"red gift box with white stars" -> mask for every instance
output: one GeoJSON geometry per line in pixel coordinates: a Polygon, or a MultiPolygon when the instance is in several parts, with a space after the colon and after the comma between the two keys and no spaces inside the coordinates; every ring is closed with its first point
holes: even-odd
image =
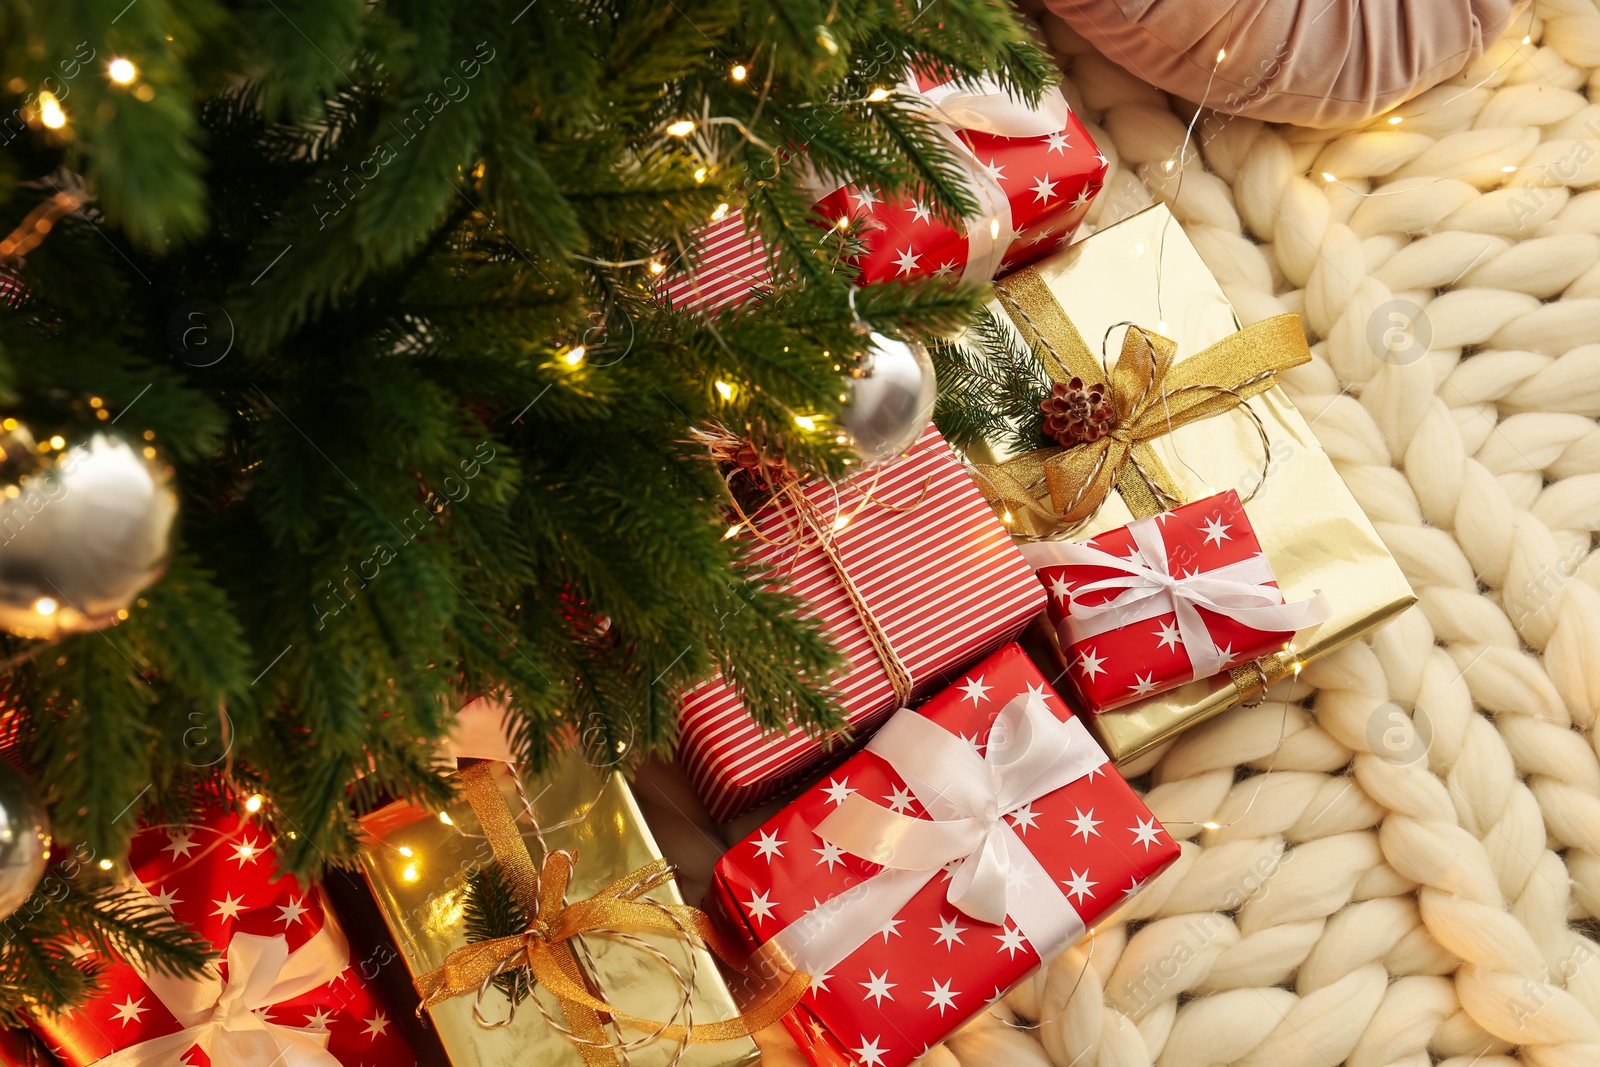
{"type": "Polygon", "coordinates": [[[1048,615],[1058,634],[1067,677],[1084,707],[1097,712],[1113,710],[1195,680],[1220,673],[1283,649],[1300,626],[1316,622],[1321,599],[1285,605],[1269,564],[1236,491],[1229,490],[1097,535],[1083,545],[1118,560],[1112,567],[1061,560],[1079,549],[1071,542],[1042,542],[1022,548],[1049,594],[1048,615]],[[1162,593],[1159,573],[1139,585],[1122,566],[1164,572],[1179,584],[1211,581],[1211,587],[1197,589],[1192,616],[1204,629],[1184,634],[1171,587],[1162,593]],[[1141,549],[1135,532],[1152,526],[1158,537],[1141,549]],[[1286,621],[1273,630],[1253,625],[1276,616],[1286,621]],[[1084,620],[1120,597],[1127,603],[1084,620]],[[1259,595],[1247,605],[1244,585],[1253,586],[1259,595]]]}
{"type": "Polygon", "coordinates": [[[269,832],[251,819],[218,811],[187,825],[144,828],[131,843],[128,866],[153,903],[171,911],[224,954],[206,978],[184,979],[141,971],[117,957],[104,960],[104,994],[64,1016],[37,1018],[34,1028],[67,1067],[83,1067],[104,1061],[123,1067],[253,1063],[321,1067],[408,1067],[417,1061],[362,972],[372,961],[352,960],[344,937],[321,892],[287,876],[275,876],[269,832]]]}
{"type": "MultiPolygon", "coordinates": [[[[840,948],[827,942],[841,928],[862,925],[849,911],[875,892],[874,881],[896,873],[817,835],[830,815],[865,801],[938,827],[929,811],[944,787],[910,767],[906,775],[871,747],[851,758],[724,855],[716,867],[707,906],[722,925],[762,956],[812,973],[812,986],[784,1023],[814,1064],[903,1067],[948,1036],[1041,962],[1041,951],[1024,934],[1020,900],[1061,935],[1042,947],[1045,959],[1065,947],[1177,857],[1179,848],[1102,753],[1018,645],[1011,643],[971,668],[957,683],[903,716],[920,716],[982,757],[999,736],[997,723],[1014,702],[1032,700],[1057,730],[1076,727],[1071,753],[1083,772],[1068,784],[1023,803],[990,809],[1026,855],[1006,873],[1003,921],[977,920],[951,902],[974,856],[944,864],[902,904],[891,894],[892,919],[869,918],[867,940],[819,973],[815,959],[831,960],[840,948]],[[1014,874],[1022,897],[1011,895],[1014,874]]],[[[878,855],[888,866],[901,862],[888,853],[878,855]]]]}
{"type": "MultiPolygon", "coordinates": [[[[952,154],[967,173],[966,184],[980,210],[955,224],[935,218],[925,203],[912,198],[882,196],[872,189],[851,184],[820,187],[815,210],[821,226],[853,220],[852,232],[864,241],[865,251],[853,260],[863,284],[936,275],[981,283],[1044,258],[1069,241],[1104,182],[1108,162],[1057,89],[1050,89],[1037,107],[1026,107],[993,85],[963,86],[920,75],[902,91],[943,124],[952,154]]],[[[773,281],[765,249],[737,210],[706,227],[697,237],[695,255],[685,268],[665,276],[661,292],[679,309],[711,312],[739,302],[773,281]]]]}

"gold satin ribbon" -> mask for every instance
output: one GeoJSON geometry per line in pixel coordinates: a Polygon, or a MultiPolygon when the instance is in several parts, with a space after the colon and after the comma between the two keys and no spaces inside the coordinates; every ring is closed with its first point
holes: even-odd
{"type": "Polygon", "coordinates": [[[1014,533],[1041,538],[1062,527],[1077,528],[1094,515],[1115,488],[1135,517],[1146,517],[1183,503],[1182,495],[1153,446],[1154,440],[1184,425],[1228,411],[1277,384],[1277,372],[1308,362],[1311,358],[1297,314],[1283,314],[1244,328],[1201,352],[1177,362],[1175,342],[1132,325],[1126,332],[1120,356],[1108,375],[1036,269],[1026,267],[995,287],[1002,305],[1026,342],[1038,352],[1052,381],[1082,380],[1086,385],[1104,383],[1117,416],[1113,430],[1101,439],[1064,448],[1043,448],[994,465],[977,465],[979,485],[992,505],[1010,511],[1014,533]],[[1040,503],[1046,489],[1051,506],[1040,503]]]}
{"type": "Polygon", "coordinates": [[[649,931],[687,938],[692,934],[736,970],[746,957],[713,926],[709,917],[696,908],[640,898],[672,878],[672,867],[660,858],[611,883],[590,898],[569,903],[565,899],[575,857],[564,850],[547,854],[542,871],[537,869],[494,777],[495,764],[485,761],[461,771],[466,795],[518,903],[530,923],[522,934],[468,944],[452,951],[441,966],[418,977],[416,984],[424,1009],[454,997],[479,994],[494,977],[516,967],[528,966],[535,980],[556,997],[587,1067],[616,1067],[618,1043],[605,1032],[604,1017],[642,1029],[661,1039],[698,1044],[743,1038],[777,1021],[797,1003],[811,982],[809,974],[791,973],[777,990],[753,1009],[731,1019],[685,1026],[640,1018],[618,1009],[592,993],[571,946],[571,939],[589,933],[649,931]]]}

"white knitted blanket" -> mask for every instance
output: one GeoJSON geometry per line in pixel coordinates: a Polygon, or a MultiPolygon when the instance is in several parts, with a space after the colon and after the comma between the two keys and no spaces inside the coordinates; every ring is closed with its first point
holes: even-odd
{"type": "MultiPolygon", "coordinates": [[[[1600,13],[1592,0],[1538,0],[1501,43],[1461,77],[1362,127],[1318,132],[1203,114],[1184,153],[1188,110],[1099,56],[1052,16],[1040,18],[1067,71],[1066,94],[1112,162],[1112,178],[1089,220],[1098,227],[1166,199],[1246,322],[1296,310],[1312,336],[1314,363],[1286,374],[1287,387],[1409,577],[1421,603],[1371,638],[1306,669],[1294,689],[1190,731],[1142,770],[1149,804],[1184,849],[1180,860],[1119,912],[927,1057],[928,1067],[1163,1067],[1337,1065],[1600,1067],[1600,763],[1593,743],[1600,704],[1600,412],[1600,101],[1600,13]],[[1394,759],[1390,715],[1415,707],[1432,727],[1424,758],[1394,759]]],[[[653,824],[697,887],[737,827],[713,828],[646,788],[653,824]]],[[[778,1033],[763,1042],[769,1063],[803,1064],[798,1052],[778,1033]]]]}

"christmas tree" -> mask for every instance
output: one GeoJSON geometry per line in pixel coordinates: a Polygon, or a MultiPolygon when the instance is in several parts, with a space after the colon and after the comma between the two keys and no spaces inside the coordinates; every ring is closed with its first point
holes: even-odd
{"type": "Polygon", "coordinates": [[[21,295],[0,317],[0,413],[56,450],[104,430],[169,469],[179,504],[164,575],[100,631],[4,639],[14,760],[27,765],[48,806],[71,891],[35,895],[11,917],[0,953],[0,1011],[55,1010],[89,994],[94,972],[71,951],[80,937],[183,973],[206,957],[167,914],[119,896],[115,867],[139,822],[178,818],[203,795],[263,805],[283,868],[305,874],[352,856],[356,814],[383,795],[443,803],[449,788],[431,763],[453,713],[470,694],[503,693],[519,752],[536,767],[570,737],[619,761],[671,748],[676,689],[720,669],[761,722],[824,729],[839,721],[825,677],[836,655],[793,598],[750,569],[728,531],[725,482],[691,431],[715,423],[823,476],[845,473],[853,455],[836,422],[871,328],[930,338],[955,327],[980,304],[976,288],[934,281],[851,288],[852,226],[818,226],[808,179],[844,180],[919,197],[947,220],[974,211],[943,135],[895,89],[916,70],[960,78],[991,77],[1034,100],[1055,74],[1007,4],[994,0],[606,0],[366,3],[301,0],[0,4],[0,87],[6,95],[0,182],[0,261],[21,295]],[[656,295],[661,276],[695,266],[694,231],[736,209],[761,236],[779,285],[715,317],[683,314],[656,295]]]}

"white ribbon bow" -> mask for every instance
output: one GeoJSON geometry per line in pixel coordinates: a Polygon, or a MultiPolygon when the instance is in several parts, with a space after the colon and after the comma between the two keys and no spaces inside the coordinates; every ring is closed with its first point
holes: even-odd
{"type": "Polygon", "coordinates": [[[1094,566],[1118,571],[1118,575],[1076,587],[1070,595],[1069,615],[1060,623],[1066,645],[1171,612],[1175,614],[1179,634],[1197,679],[1220,673],[1230,660],[1218,647],[1197,610],[1203,608],[1264,632],[1294,632],[1327,620],[1332,607],[1319,590],[1308,600],[1285,603],[1279,590],[1269,584],[1275,577],[1263,553],[1208,572],[1172,575],[1158,517],[1138,519],[1128,526],[1137,551],[1129,557],[1117,557],[1082,542],[1038,542],[1019,546],[1034,570],[1055,566],[1094,566]],[[1084,605],[1079,601],[1085,594],[1121,590],[1101,605],[1084,605]]]}
{"type": "Polygon", "coordinates": [[[197,1045],[206,1052],[214,1067],[342,1067],[326,1048],[329,1034],[325,1029],[291,1027],[267,1021],[255,1011],[297,997],[335,978],[348,964],[348,948],[339,930],[329,921],[295,953],[289,953],[286,937],[235,933],[226,953],[228,979],[224,982],[213,969],[197,982],[152,972],[144,975],[145,982],[185,1028],[173,1034],[144,1041],[101,1058],[95,1067],[163,1067],[178,1062],[183,1053],[197,1045]]]}
{"type": "Polygon", "coordinates": [[[869,880],[819,905],[768,941],[761,951],[810,974],[826,973],[882,929],[942,869],[951,874],[947,900],[973,919],[998,925],[1010,921],[1042,958],[1082,937],[1085,926],[1066,896],[1004,817],[1094,771],[1107,759],[1078,719],[1058,720],[1038,693],[1029,692],[1010,701],[991,726],[983,756],[968,742],[914,711],[900,710],[866,747],[890,763],[932,818],[920,820],[852,792],[814,831],[823,841],[886,868],[869,880]]]}

